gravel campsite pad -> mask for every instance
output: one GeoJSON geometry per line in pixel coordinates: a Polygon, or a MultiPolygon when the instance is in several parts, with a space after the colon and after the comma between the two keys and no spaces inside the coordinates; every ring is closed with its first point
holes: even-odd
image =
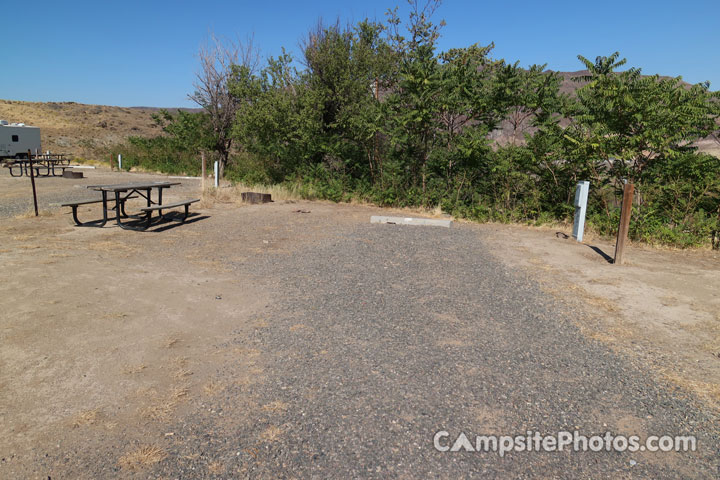
{"type": "Polygon", "coordinates": [[[393,213],[372,207],[309,202],[248,206],[222,204],[194,209],[198,214],[186,224],[159,232],[127,232],[113,226],[99,229],[73,227],[65,211],[37,218],[6,218],[0,225],[0,266],[3,295],[0,328],[0,422],[5,433],[0,441],[0,478],[596,478],[718,478],[718,413],[689,392],[655,374],[644,360],[584,335],[576,322],[590,313],[580,305],[561,301],[546,293],[531,275],[494,254],[492,228],[456,222],[451,228],[369,224],[370,215],[393,213]],[[495,452],[438,451],[433,438],[440,431],[449,432],[441,443],[451,445],[458,435],[522,435],[576,431],[584,435],[694,435],[698,440],[695,452],[511,452],[501,457],[495,452]]]}

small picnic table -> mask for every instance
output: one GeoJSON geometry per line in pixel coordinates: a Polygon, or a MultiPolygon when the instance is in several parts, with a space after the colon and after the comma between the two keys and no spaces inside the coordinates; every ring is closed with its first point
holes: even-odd
{"type": "Polygon", "coordinates": [[[117,225],[124,229],[145,230],[151,225],[152,211],[157,211],[160,217],[163,217],[162,210],[183,206],[185,207],[185,213],[182,219],[183,223],[188,215],[188,205],[200,200],[189,200],[168,204],[162,204],[163,190],[182,183],[178,182],[160,181],[162,182],[140,182],[104,185],[92,185],[87,188],[101,193],[102,199],[79,202],[67,203],[62,205],[72,207],[74,221],[79,226],[91,226],[102,227],[107,223],[109,215],[114,211],[117,225]],[[77,206],[102,202],[103,219],[87,222],[81,222],[77,217],[77,206]],[[141,209],[142,214],[134,215],[128,215],[125,210],[125,204],[127,200],[140,196],[146,199],[147,207],[141,209]],[[145,221],[138,227],[123,223],[122,219],[132,217],[145,221]],[[152,190],[157,190],[157,200],[153,201],[152,190]],[[109,192],[113,196],[108,198],[109,192]]]}
{"type": "Polygon", "coordinates": [[[62,176],[65,169],[70,168],[70,159],[63,154],[52,154],[50,155],[45,154],[41,155],[33,155],[31,160],[26,158],[12,161],[7,166],[12,177],[30,176],[30,167],[34,168],[37,176],[62,176]],[[59,175],[56,171],[57,167],[60,171],[59,175]],[[45,169],[45,173],[41,173],[41,169],[45,169]],[[17,173],[13,170],[17,168],[17,173]]]}

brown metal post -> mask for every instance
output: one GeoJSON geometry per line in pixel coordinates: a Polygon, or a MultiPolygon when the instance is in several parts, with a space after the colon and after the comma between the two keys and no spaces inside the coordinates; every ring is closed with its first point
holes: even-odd
{"type": "Polygon", "coordinates": [[[625,245],[628,235],[630,219],[632,211],[632,206],[634,191],[634,184],[630,183],[625,183],[623,190],[623,198],[621,208],[621,214],[615,250],[614,264],[622,265],[625,262],[623,257],[625,245]]]}
{"type": "Polygon", "coordinates": [[[33,194],[34,206],[35,216],[38,217],[38,206],[37,201],[35,181],[32,160],[32,153],[30,149],[28,149],[28,159],[30,171],[31,182],[33,194]]]}
{"type": "Polygon", "coordinates": [[[203,151],[201,154],[201,188],[203,193],[205,190],[206,167],[206,161],[205,154],[203,151]]]}

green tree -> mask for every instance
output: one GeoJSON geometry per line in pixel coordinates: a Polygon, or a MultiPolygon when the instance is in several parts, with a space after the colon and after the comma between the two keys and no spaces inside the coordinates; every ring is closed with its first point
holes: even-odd
{"type": "Polygon", "coordinates": [[[409,0],[411,11],[407,31],[407,39],[400,31],[402,23],[397,15],[397,9],[389,12],[389,21],[391,28],[390,41],[398,56],[398,71],[397,82],[388,98],[387,105],[388,132],[391,144],[409,174],[411,185],[415,186],[419,181],[424,197],[427,189],[428,161],[431,153],[440,140],[437,133],[440,128],[440,117],[443,105],[441,70],[435,52],[437,42],[443,22],[437,25],[433,24],[430,19],[440,4],[439,0],[430,0],[421,7],[417,0],[409,0]]]}
{"type": "Polygon", "coordinates": [[[719,94],[710,92],[708,82],[689,86],[680,78],[661,78],[657,75],[643,77],[639,68],[632,68],[622,72],[616,72],[617,67],[624,65],[626,60],[617,60],[620,53],[616,52],[608,57],[598,57],[594,64],[582,56],[578,57],[589,70],[589,74],[581,79],[590,82],[577,91],[578,103],[573,115],[574,123],[566,132],[568,140],[577,145],[586,145],[587,154],[607,162],[612,176],[617,180],[624,178],[636,182],[641,181],[644,172],[656,162],[665,162],[686,152],[695,150],[691,143],[708,135],[717,129],[717,120],[720,113],[717,100],[719,94]]]}

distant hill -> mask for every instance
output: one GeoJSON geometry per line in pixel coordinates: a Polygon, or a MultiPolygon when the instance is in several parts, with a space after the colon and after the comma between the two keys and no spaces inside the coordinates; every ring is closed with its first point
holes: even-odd
{"type": "MultiPolygon", "coordinates": [[[[40,127],[42,147],[44,151],[49,150],[53,152],[70,154],[79,157],[96,159],[99,151],[108,146],[122,142],[129,136],[154,136],[160,134],[160,129],[152,122],[151,115],[161,109],[154,107],[122,107],[80,104],[73,102],[50,102],[46,103],[0,100],[0,119],[40,127]]],[[[200,111],[196,109],[181,109],[189,111],[200,111]]],[[[169,111],[176,111],[179,109],[170,108],[169,111]]]]}

